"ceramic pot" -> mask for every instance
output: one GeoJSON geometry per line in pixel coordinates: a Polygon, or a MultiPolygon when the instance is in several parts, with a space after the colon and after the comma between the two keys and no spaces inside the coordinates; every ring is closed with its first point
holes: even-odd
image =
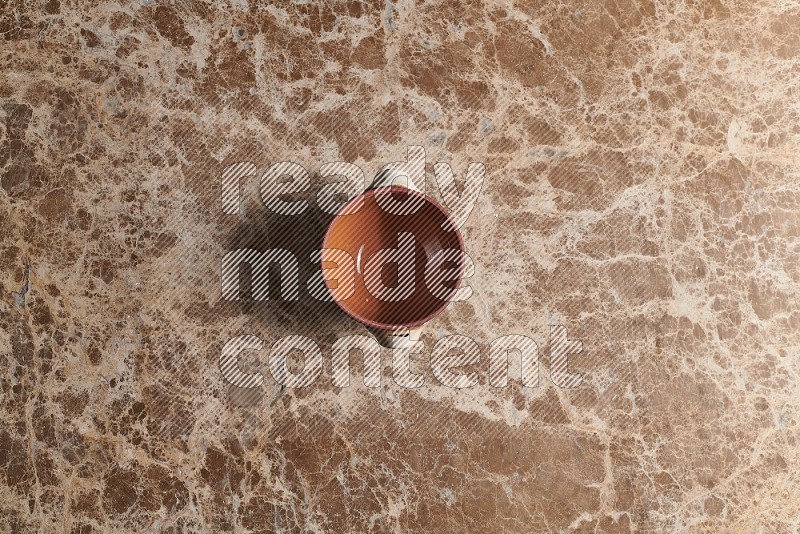
{"type": "Polygon", "coordinates": [[[406,348],[418,340],[422,326],[444,310],[461,283],[465,264],[463,238],[445,209],[434,199],[426,195],[405,177],[389,172],[381,173],[369,189],[346,204],[331,222],[324,238],[321,256],[325,283],[334,300],[343,311],[369,328],[381,345],[392,348],[406,348]]]}

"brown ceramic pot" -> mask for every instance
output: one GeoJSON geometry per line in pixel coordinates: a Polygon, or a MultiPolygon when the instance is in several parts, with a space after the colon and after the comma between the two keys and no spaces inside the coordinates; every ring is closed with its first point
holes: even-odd
{"type": "Polygon", "coordinates": [[[332,277],[330,269],[325,270],[325,283],[333,298],[344,312],[372,329],[381,343],[395,348],[404,346],[415,337],[416,329],[443,311],[460,284],[465,265],[463,239],[458,229],[442,206],[434,199],[417,190],[396,184],[369,190],[347,203],[332,221],[324,237],[322,257],[323,267],[338,267],[345,270],[332,277]],[[447,249],[451,259],[442,262],[442,251],[447,249]],[[450,273],[443,281],[436,275],[446,270],[450,273]],[[339,250],[346,252],[350,259],[344,258],[339,250]],[[413,284],[409,275],[413,268],[413,284]]]}

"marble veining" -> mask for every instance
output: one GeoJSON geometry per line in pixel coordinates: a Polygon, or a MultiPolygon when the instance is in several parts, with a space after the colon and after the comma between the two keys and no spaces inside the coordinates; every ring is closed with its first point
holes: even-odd
{"type": "MultiPolygon", "coordinates": [[[[209,2],[10,0],[0,7],[0,456],[0,532],[664,532],[791,532],[800,529],[799,425],[800,137],[800,3],[726,0],[474,1],[209,2]],[[335,309],[301,296],[297,303],[226,301],[220,297],[220,260],[228,250],[251,245],[284,246],[308,258],[330,218],[315,206],[296,218],[272,215],[260,202],[257,177],[241,179],[242,213],[225,214],[220,203],[222,174],[231,163],[250,162],[260,171],[278,161],[295,161],[311,173],[310,200],[326,184],[318,170],[325,162],[353,162],[370,178],[388,162],[402,160],[412,144],[426,149],[427,190],[439,199],[432,164],[448,162],[460,181],[472,161],[486,165],[484,187],[462,231],[475,267],[472,298],[454,304],[423,329],[427,351],[412,362],[425,372],[424,386],[406,390],[393,382],[387,351],[380,388],[367,388],[356,357],[350,387],[336,388],[330,381],[330,350],[336,338],[367,331],[335,309]],[[269,377],[260,389],[233,388],[223,380],[218,363],[223,342],[240,334],[256,334],[268,345],[288,334],[304,334],[319,344],[327,363],[322,378],[309,389],[282,388],[269,377]],[[504,389],[488,385],[486,358],[490,341],[508,333],[534,338],[541,350],[542,385],[524,389],[517,374],[504,389]],[[451,334],[469,335],[481,347],[480,386],[461,390],[444,389],[424,366],[435,341],[451,334]],[[584,377],[580,388],[560,389],[549,378],[549,326],[564,324],[584,348],[569,364],[584,377]]],[[[265,354],[251,353],[242,363],[268,374],[265,354]]],[[[312,262],[301,262],[302,277],[313,272],[312,262]]]]}

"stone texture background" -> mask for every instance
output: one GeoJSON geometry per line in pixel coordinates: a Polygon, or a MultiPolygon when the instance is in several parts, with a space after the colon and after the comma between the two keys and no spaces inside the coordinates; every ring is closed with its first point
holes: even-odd
{"type": "MultiPolygon", "coordinates": [[[[800,528],[798,238],[800,231],[800,4],[796,1],[510,1],[186,2],[9,1],[0,6],[0,521],[2,532],[383,532],[693,531],[788,532],[800,528]],[[455,304],[425,328],[427,350],[445,334],[470,334],[483,348],[480,387],[453,392],[438,385],[428,369],[424,388],[406,391],[393,383],[388,362],[380,390],[363,387],[358,364],[351,388],[333,388],[328,372],[309,390],[281,390],[272,381],[257,391],[227,387],[217,366],[221,345],[232,336],[256,333],[268,344],[289,332],[306,334],[319,343],[327,360],[336,337],[365,330],[328,305],[220,301],[219,264],[225,251],[248,244],[283,245],[308,256],[328,219],[316,207],[297,219],[271,217],[259,203],[256,178],[244,183],[245,215],[224,215],[220,205],[220,176],[229,163],[295,161],[314,174],[312,198],[323,162],[355,162],[371,176],[387,162],[401,160],[410,144],[425,146],[429,163],[448,161],[460,178],[470,161],[485,162],[488,178],[463,233],[476,267],[471,300],[455,304]],[[541,348],[543,379],[539,388],[491,388],[486,379],[488,341],[510,333],[530,335],[541,348]],[[547,377],[549,324],[564,324],[585,348],[571,363],[585,378],[577,390],[558,390],[547,377]]],[[[266,352],[251,357],[247,368],[266,370],[266,352]]]]}

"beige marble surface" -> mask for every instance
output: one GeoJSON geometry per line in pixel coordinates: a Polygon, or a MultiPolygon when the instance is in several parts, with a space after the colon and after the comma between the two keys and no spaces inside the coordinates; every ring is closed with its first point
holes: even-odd
{"type": "MultiPolygon", "coordinates": [[[[800,5],[797,1],[393,2],[103,2],[82,6],[69,1],[9,1],[0,7],[0,430],[0,532],[491,532],[598,531],[792,532],[800,529],[798,239],[800,232],[800,5]],[[462,234],[476,266],[471,299],[454,304],[424,329],[427,351],[446,334],[470,335],[482,348],[481,385],[460,391],[443,388],[426,369],[424,386],[413,391],[395,385],[387,359],[381,388],[366,388],[357,364],[350,388],[333,388],[329,371],[331,345],[339,336],[366,331],[332,307],[311,302],[227,302],[220,298],[219,261],[228,250],[246,245],[283,246],[308,257],[329,219],[315,206],[296,218],[272,216],[260,204],[257,178],[243,180],[244,214],[225,215],[220,204],[222,171],[233,162],[251,161],[260,171],[276,161],[296,161],[312,174],[312,193],[322,185],[318,167],[333,160],[356,163],[370,178],[386,163],[404,158],[409,144],[426,148],[429,190],[436,196],[431,164],[448,161],[460,180],[469,162],[484,162],[487,180],[462,234]],[[242,334],[258,335],[267,345],[288,334],[309,335],[322,349],[327,368],[313,388],[281,390],[270,378],[257,390],[234,389],[223,380],[218,363],[224,341],[242,334]],[[488,343],[502,334],[527,334],[542,352],[542,386],[524,389],[515,374],[506,388],[492,388],[486,381],[488,343]],[[549,380],[548,333],[550,324],[564,324],[585,349],[570,362],[585,378],[576,390],[559,389],[549,380]]],[[[250,355],[245,367],[267,371],[266,352],[250,355]]],[[[314,266],[301,260],[303,277],[314,266]]]]}

